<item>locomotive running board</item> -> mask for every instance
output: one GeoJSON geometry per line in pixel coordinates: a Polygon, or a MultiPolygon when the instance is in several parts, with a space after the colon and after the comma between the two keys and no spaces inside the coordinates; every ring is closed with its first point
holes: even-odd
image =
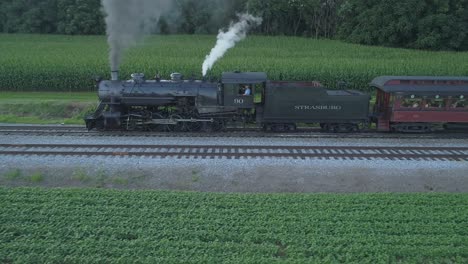
{"type": "Polygon", "coordinates": [[[214,122],[214,119],[152,119],[152,121],[146,122],[144,123],[147,124],[152,124],[171,125],[175,125],[180,122],[188,122],[192,123],[199,122],[214,122]]]}

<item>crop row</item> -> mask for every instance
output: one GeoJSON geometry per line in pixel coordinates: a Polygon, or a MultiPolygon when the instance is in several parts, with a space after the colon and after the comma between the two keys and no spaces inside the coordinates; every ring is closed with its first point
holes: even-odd
{"type": "MultiPolygon", "coordinates": [[[[303,38],[250,36],[233,49],[214,66],[211,76],[218,78],[223,71],[266,71],[271,79],[308,80],[318,80],[331,87],[335,87],[338,82],[346,82],[352,88],[365,90],[370,80],[379,75],[468,75],[468,53],[444,52],[433,52],[353,45],[330,40],[316,40],[303,38]]],[[[94,80],[96,76],[109,78],[108,49],[104,36],[63,36],[41,35],[8,35],[2,34],[0,40],[0,90],[25,91],[88,91],[94,89],[94,80]]],[[[215,36],[154,36],[148,38],[125,54],[121,69],[121,76],[127,78],[133,72],[142,72],[151,78],[158,72],[164,77],[168,77],[171,72],[180,72],[188,76],[201,77],[201,67],[203,60],[215,43],[215,36]]]]}
{"type": "Polygon", "coordinates": [[[296,262],[354,262],[367,263],[410,262],[468,262],[468,194],[353,194],[347,195],[325,194],[220,194],[152,191],[130,191],[73,189],[0,188],[0,262],[126,262],[130,261],[151,262],[165,262],[218,263],[222,261],[234,263],[244,262],[267,263],[280,259],[296,262]]]}

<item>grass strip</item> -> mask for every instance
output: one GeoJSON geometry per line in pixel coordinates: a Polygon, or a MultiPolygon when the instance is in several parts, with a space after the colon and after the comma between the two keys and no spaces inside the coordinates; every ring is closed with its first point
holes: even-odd
{"type": "Polygon", "coordinates": [[[83,117],[95,110],[97,103],[97,97],[96,93],[82,93],[38,92],[4,92],[0,94],[0,123],[17,123],[40,124],[84,124],[83,117]]]}
{"type": "Polygon", "coordinates": [[[5,103],[22,103],[27,102],[31,103],[38,102],[83,102],[95,102],[98,100],[97,93],[97,87],[94,92],[0,92],[0,104],[5,103]]]}

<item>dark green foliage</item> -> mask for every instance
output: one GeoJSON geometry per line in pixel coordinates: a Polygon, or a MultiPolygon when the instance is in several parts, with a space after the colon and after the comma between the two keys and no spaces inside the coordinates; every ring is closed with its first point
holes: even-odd
{"type": "Polygon", "coordinates": [[[293,263],[465,263],[468,259],[468,198],[467,194],[289,194],[226,194],[144,191],[121,191],[111,190],[0,188],[0,262],[5,263],[130,263],[270,263],[278,261],[293,263]]]}
{"type": "MultiPolygon", "coordinates": [[[[338,38],[348,41],[361,44],[436,50],[468,50],[468,0],[396,0],[392,1],[384,0],[267,0],[179,0],[174,3],[171,11],[163,15],[154,33],[171,34],[216,34],[220,28],[227,27],[237,13],[246,11],[263,17],[264,21],[260,27],[254,29],[254,33],[273,35],[304,36],[318,38],[338,38]]],[[[90,35],[105,34],[105,25],[100,0],[1,0],[0,5],[0,32],[11,33],[48,33],[73,35],[82,34],[90,35]]]]}
{"type": "Polygon", "coordinates": [[[105,31],[105,26],[102,15],[100,1],[86,1],[64,0],[57,0],[57,7],[60,12],[58,13],[57,26],[57,33],[61,34],[76,35],[88,35],[103,34],[105,31]]]}
{"type": "Polygon", "coordinates": [[[421,19],[418,24],[418,37],[413,45],[416,48],[437,50],[438,49],[463,50],[467,50],[468,46],[467,46],[468,23],[461,23],[460,19],[451,15],[443,14],[434,14],[421,19]]]}
{"type": "Polygon", "coordinates": [[[395,1],[379,0],[375,1],[359,0],[347,0],[340,8],[340,16],[342,20],[338,30],[338,36],[342,39],[357,43],[372,45],[378,45],[435,50],[468,50],[468,2],[464,0],[449,0],[445,1],[433,0],[424,1],[416,0],[399,0],[395,1]]]}
{"type": "Polygon", "coordinates": [[[292,1],[276,0],[271,0],[267,1],[261,0],[248,0],[247,5],[248,11],[263,17],[264,21],[260,27],[260,32],[266,34],[275,35],[309,36],[317,38],[320,37],[330,38],[335,35],[338,22],[337,10],[344,0],[296,0],[292,1]]]}
{"type": "Polygon", "coordinates": [[[3,0],[0,4],[0,24],[2,24],[1,28],[2,32],[11,33],[19,32],[30,33],[56,33],[57,28],[56,25],[58,9],[57,8],[57,0],[3,0]]]}
{"type": "Polygon", "coordinates": [[[90,0],[83,0],[79,1],[69,0],[3,0],[0,4],[0,32],[13,33],[38,33],[73,34],[102,34],[106,31],[100,5],[100,1],[90,0]]]}
{"type": "MultiPolygon", "coordinates": [[[[74,35],[80,34],[85,35],[105,34],[105,23],[100,0],[3,0],[0,4],[0,32],[9,33],[48,33],[74,35]]],[[[211,34],[215,33],[222,27],[229,25],[229,21],[234,18],[236,13],[245,11],[245,4],[247,0],[181,0],[174,3],[173,10],[167,14],[164,14],[162,21],[160,21],[158,29],[155,33],[185,33],[192,34],[196,33],[211,34]]]]}
{"type": "Polygon", "coordinates": [[[228,26],[231,20],[236,17],[236,13],[245,11],[245,4],[247,0],[181,0],[174,3],[173,10],[167,14],[163,14],[163,18],[159,23],[160,31],[164,32],[163,28],[168,24],[169,32],[171,33],[194,34],[214,34],[218,32],[220,28],[228,26]]]}

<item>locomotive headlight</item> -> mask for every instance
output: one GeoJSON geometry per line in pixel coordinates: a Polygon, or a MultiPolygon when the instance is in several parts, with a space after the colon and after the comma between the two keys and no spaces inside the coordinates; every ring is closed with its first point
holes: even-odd
{"type": "Polygon", "coordinates": [[[435,98],[438,99],[441,97],[438,95],[436,95],[435,98]]]}
{"type": "Polygon", "coordinates": [[[414,99],[415,97],[415,95],[411,95],[411,99],[414,99]]]}
{"type": "Polygon", "coordinates": [[[461,94],[460,99],[464,99],[464,96],[462,95],[461,94]]]}

